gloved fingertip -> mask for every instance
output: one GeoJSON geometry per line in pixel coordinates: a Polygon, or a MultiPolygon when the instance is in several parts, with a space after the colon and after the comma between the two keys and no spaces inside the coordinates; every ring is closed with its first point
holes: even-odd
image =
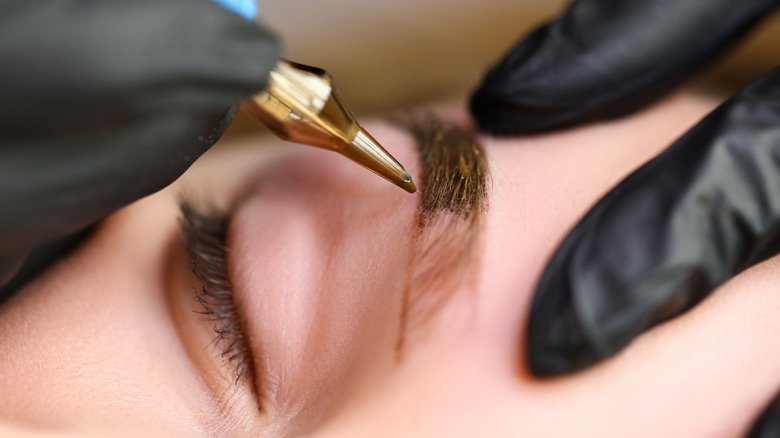
{"type": "Polygon", "coordinates": [[[213,140],[212,144],[219,140],[228,128],[239,109],[239,104],[232,104],[226,111],[218,123],[217,123],[211,136],[213,140]]]}
{"type": "Polygon", "coordinates": [[[550,24],[534,32],[513,48],[500,62],[489,71],[470,99],[470,108],[477,124],[482,130],[496,134],[515,134],[552,129],[560,124],[555,121],[566,108],[559,103],[555,103],[555,94],[547,92],[546,78],[555,65],[545,53],[549,38],[550,24]]]}
{"type": "Polygon", "coordinates": [[[552,130],[566,124],[564,116],[565,109],[548,105],[534,105],[512,100],[506,94],[496,93],[480,88],[472,97],[470,104],[470,110],[478,127],[485,132],[498,135],[515,135],[552,130]]]}
{"type": "Polygon", "coordinates": [[[780,436],[780,395],[774,399],[774,400],[765,410],[752,427],[746,438],[774,438],[780,436]]]}
{"type": "MultiPolygon", "coordinates": [[[[233,104],[228,109],[223,112],[212,112],[193,117],[193,125],[188,129],[186,147],[187,151],[197,157],[198,157],[221,139],[229,127],[239,108],[239,104],[233,104]]],[[[189,157],[184,160],[189,162],[193,159],[188,153],[181,157],[189,157]]],[[[186,170],[186,166],[182,171],[186,170]]]]}
{"type": "MultiPolygon", "coordinates": [[[[626,98],[619,97],[601,100],[599,96],[608,96],[605,84],[594,85],[585,80],[574,78],[567,79],[555,66],[544,67],[535,62],[528,61],[526,65],[513,66],[503,63],[487,74],[483,82],[472,95],[469,104],[470,110],[478,127],[485,132],[498,135],[517,135],[562,129],[598,121],[613,119],[636,111],[658,99],[671,88],[671,84],[663,84],[634,93],[626,98]]],[[[585,71],[584,67],[571,69],[585,71]]]]}
{"type": "Polygon", "coordinates": [[[571,47],[561,42],[558,22],[552,22],[538,29],[513,48],[500,62],[488,72],[480,85],[471,96],[470,109],[478,126],[485,132],[501,135],[513,135],[552,130],[587,122],[605,115],[595,114],[590,106],[594,86],[588,80],[587,69],[579,65],[581,54],[572,51],[571,47]],[[572,70],[577,71],[582,75],[573,75],[572,70]]]}
{"type": "MultiPolygon", "coordinates": [[[[0,252],[0,286],[4,285],[10,281],[14,277],[21,267],[29,252],[29,248],[20,250],[5,254],[0,252]]],[[[0,288],[0,298],[3,296],[1,287],[0,288]]]]}
{"type": "Polygon", "coordinates": [[[527,353],[530,370],[535,377],[548,377],[575,372],[590,366],[601,359],[587,338],[578,318],[570,296],[564,288],[542,288],[536,292],[529,320],[527,353]]]}

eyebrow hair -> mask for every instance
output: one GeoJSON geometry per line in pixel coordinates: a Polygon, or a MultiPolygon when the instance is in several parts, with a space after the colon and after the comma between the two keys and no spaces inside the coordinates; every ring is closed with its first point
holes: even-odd
{"type": "Polygon", "coordinates": [[[400,359],[408,334],[426,325],[454,293],[460,284],[473,280],[473,266],[482,218],[488,207],[488,166],[485,152],[475,135],[454,123],[445,121],[434,115],[415,116],[392,120],[397,125],[407,130],[412,136],[420,153],[421,169],[420,188],[421,196],[417,211],[417,223],[410,263],[411,276],[403,297],[401,327],[396,352],[400,359]]]}

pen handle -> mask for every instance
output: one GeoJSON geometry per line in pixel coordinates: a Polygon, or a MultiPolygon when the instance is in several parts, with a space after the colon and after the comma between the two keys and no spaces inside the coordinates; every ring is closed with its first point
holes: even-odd
{"type": "Polygon", "coordinates": [[[241,16],[248,20],[253,21],[257,15],[258,9],[257,5],[254,0],[210,0],[241,16]]]}

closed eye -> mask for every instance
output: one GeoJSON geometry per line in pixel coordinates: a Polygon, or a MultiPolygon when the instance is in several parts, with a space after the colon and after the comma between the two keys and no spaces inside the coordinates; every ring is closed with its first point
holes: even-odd
{"type": "Polygon", "coordinates": [[[251,378],[253,369],[251,352],[247,345],[245,332],[234,299],[233,290],[229,277],[226,263],[228,250],[225,245],[227,225],[229,221],[229,216],[212,208],[206,211],[197,210],[189,201],[181,200],[180,205],[181,216],[179,221],[182,230],[192,272],[203,283],[198,287],[193,285],[194,299],[198,301],[203,310],[195,312],[212,322],[215,336],[212,342],[214,349],[221,358],[225,366],[232,368],[231,372],[235,373],[235,385],[243,378],[251,378]]]}

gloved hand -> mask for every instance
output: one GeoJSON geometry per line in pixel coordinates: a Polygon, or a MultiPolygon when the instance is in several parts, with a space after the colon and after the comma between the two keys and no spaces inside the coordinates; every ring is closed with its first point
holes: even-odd
{"type": "Polygon", "coordinates": [[[122,2],[91,0],[40,0],[0,2],[0,187],[0,285],[8,282],[32,248],[83,228],[118,208],[169,185],[219,138],[234,114],[234,103],[262,89],[280,54],[276,40],[257,24],[213,2],[204,0],[137,0],[122,2]]]}
{"type": "MultiPolygon", "coordinates": [[[[645,330],[693,307],[715,288],[740,271],[778,252],[780,225],[780,68],[736,94],[662,154],[625,179],[591,210],[562,243],[548,265],[538,285],[531,312],[528,334],[528,354],[531,372],[540,377],[576,371],[612,355],[645,330]]],[[[512,134],[553,129],[626,114],[655,100],[690,75],[780,3],[776,0],[712,1],[647,0],[577,0],[562,17],[540,28],[519,44],[486,78],[472,98],[471,107],[479,126],[488,132],[512,134]]],[[[750,436],[777,436],[780,430],[780,402],[776,399],[754,428],[750,436]]]]}

